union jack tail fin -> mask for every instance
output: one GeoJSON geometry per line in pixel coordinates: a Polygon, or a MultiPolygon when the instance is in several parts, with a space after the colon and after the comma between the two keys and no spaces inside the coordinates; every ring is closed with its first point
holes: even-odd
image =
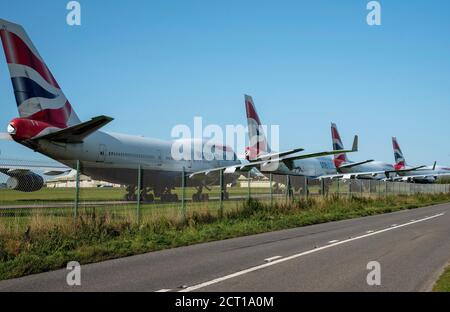
{"type": "MultiPolygon", "coordinates": [[[[333,149],[335,151],[344,150],[344,146],[342,142],[341,138],[336,125],[337,124],[333,123],[331,125],[331,130],[333,149]]],[[[343,154],[338,154],[334,155],[334,163],[337,168],[349,162],[349,160],[347,157],[346,153],[341,153],[343,154]]]]}
{"type": "Polygon", "coordinates": [[[245,95],[245,101],[247,117],[248,126],[249,142],[250,144],[246,151],[246,156],[250,159],[254,159],[262,155],[270,153],[271,151],[270,147],[269,147],[265,133],[259,117],[256,111],[254,103],[252,97],[248,95],[245,95]]]}
{"type": "Polygon", "coordinates": [[[394,166],[396,170],[400,170],[405,168],[406,166],[406,161],[399,145],[396,137],[393,137],[392,140],[393,147],[395,160],[395,166],[394,166]]]}
{"type": "Polygon", "coordinates": [[[11,78],[18,109],[20,117],[46,123],[53,127],[62,128],[66,128],[80,123],[79,119],[57,82],[25,31],[22,26],[0,19],[0,34],[11,78]]]}

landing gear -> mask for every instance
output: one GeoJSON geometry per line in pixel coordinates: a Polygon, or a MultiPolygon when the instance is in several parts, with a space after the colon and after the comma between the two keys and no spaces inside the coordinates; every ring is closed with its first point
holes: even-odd
{"type": "Polygon", "coordinates": [[[160,196],[161,202],[178,202],[178,196],[177,194],[165,193],[160,196]]]}
{"type": "Polygon", "coordinates": [[[160,197],[161,202],[178,202],[178,195],[176,194],[172,194],[171,192],[171,188],[169,187],[167,187],[163,190],[154,190],[155,194],[156,197],[160,197]]]}
{"type": "Polygon", "coordinates": [[[145,202],[150,203],[154,202],[154,195],[150,193],[151,194],[147,193],[151,190],[148,188],[144,188],[141,193],[141,201],[145,202]]]}
{"type": "Polygon", "coordinates": [[[283,190],[280,187],[279,183],[275,183],[273,190],[273,193],[276,194],[283,194],[283,190]]]}
{"type": "MultiPolygon", "coordinates": [[[[130,185],[126,187],[127,194],[125,194],[124,199],[127,201],[137,201],[137,187],[133,185],[130,185]]],[[[140,197],[142,202],[154,202],[154,196],[155,195],[147,193],[151,190],[148,188],[143,188],[141,191],[140,197]]]]}
{"type": "Polygon", "coordinates": [[[130,185],[126,187],[127,194],[125,194],[124,199],[127,201],[135,201],[137,200],[136,191],[136,186],[132,185],[130,185]]]}
{"type": "Polygon", "coordinates": [[[204,194],[202,193],[203,187],[201,186],[197,188],[197,193],[193,194],[192,197],[192,201],[195,202],[199,202],[208,201],[209,199],[209,194],[204,194]]]}

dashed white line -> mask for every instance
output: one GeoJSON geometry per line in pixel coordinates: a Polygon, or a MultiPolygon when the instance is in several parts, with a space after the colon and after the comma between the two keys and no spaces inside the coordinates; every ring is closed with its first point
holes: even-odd
{"type": "Polygon", "coordinates": [[[404,227],[417,223],[425,221],[439,217],[444,215],[444,213],[440,213],[435,215],[414,221],[409,222],[392,227],[387,228],[362,235],[345,240],[330,244],[310,250],[306,251],[287,257],[275,260],[271,262],[260,265],[243,270],[221,277],[208,281],[195,285],[188,287],[179,292],[189,292],[209,286],[230,279],[250,273],[259,270],[278,264],[298,258],[307,255],[323,250],[357,240],[372,236],[404,227]]]}
{"type": "Polygon", "coordinates": [[[168,292],[172,290],[170,289],[162,289],[155,291],[156,292],[168,292]]]}
{"type": "Polygon", "coordinates": [[[268,263],[278,259],[283,258],[280,256],[275,256],[270,258],[264,259],[264,262],[268,263]]]}

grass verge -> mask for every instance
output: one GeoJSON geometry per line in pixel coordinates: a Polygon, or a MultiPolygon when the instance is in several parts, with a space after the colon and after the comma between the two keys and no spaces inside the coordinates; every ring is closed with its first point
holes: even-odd
{"type": "Polygon", "coordinates": [[[397,196],[378,198],[366,198],[362,197],[340,198],[332,196],[327,198],[300,200],[289,203],[277,203],[272,205],[254,200],[247,201],[238,207],[226,210],[222,219],[208,211],[190,211],[185,220],[178,216],[150,219],[140,225],[125,218],[119,218],[107,212],[95,212],[83,214],[75,221],[65,218],[47,219],[37,216],[31,219],[26,229],[17,229],[0,225],[0,279],[7,279],[62,268],[70,261],[77,261],[83,264],[170,248],[296,227],[396,211],[404,209],[411,209],[450,201],[450,194],[429,195],[420,194],[412,196],[397,196]]]}
{"type": "Polygon", "coordinates": [[[442,274],[439,278],[438,280],[433,287],[433,291],[438,292],[450,292],[450,265],[449,265],[442,274]]]}

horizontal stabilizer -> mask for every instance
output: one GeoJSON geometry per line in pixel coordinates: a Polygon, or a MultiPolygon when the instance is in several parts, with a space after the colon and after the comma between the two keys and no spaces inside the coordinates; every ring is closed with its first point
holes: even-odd
{"type": "Polygon", "coordinates": [[[56,142],[71,143],[82,143],[84,138],[85,138],[97,130],[101,128],[113,120],[113,118],[106,116],[100,116],[93,118],[89,121],[78,124],[53,133],[47,134],[40,137],[35,138],[35,140],[42,140],[40,139],[48,140],[56,142]]]}

